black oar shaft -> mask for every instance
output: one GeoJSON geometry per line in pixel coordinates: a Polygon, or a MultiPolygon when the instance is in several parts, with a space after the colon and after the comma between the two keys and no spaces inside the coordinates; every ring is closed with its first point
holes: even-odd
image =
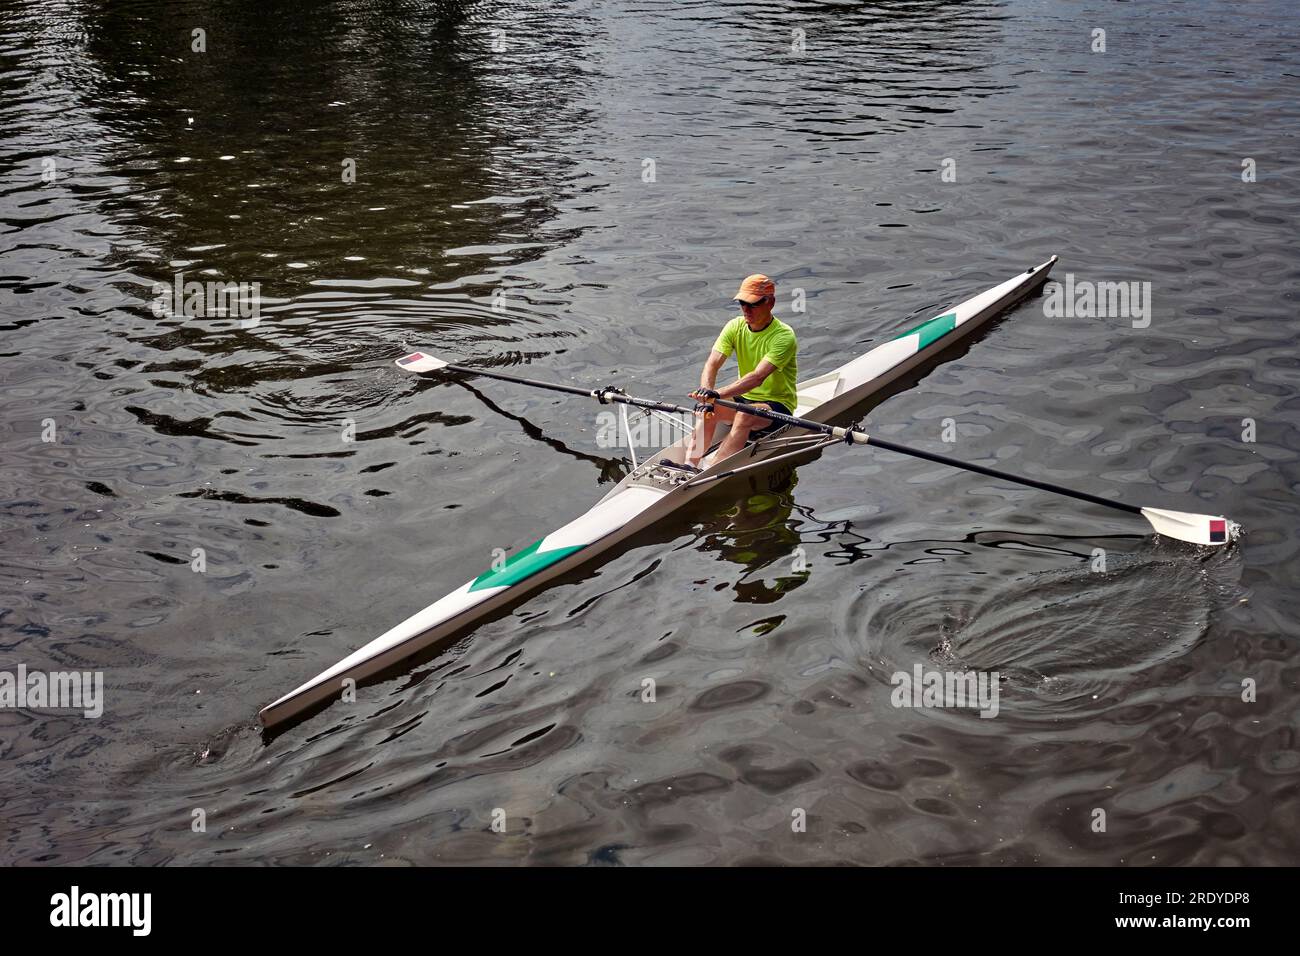
{"type": "Polygon", "coordinates": [[[864,443],[895,452],[1043,490],[1130,513],[1141,514],[1141,508],[1056,484],[1010,473],[896,443],[860,432],[845,433],[829,425],[723,399],[716,399],[716,404],[782,423],[830,435],[851,436],[858,443],[864,443]]]}
{"type": "Polygon", "coordinates": [[[868,435],[868,443],[877,447],[1027,486],[1071,497],[1084,501],[1135,514],[1141,514],[1141,508],[1056,484],[1013,474],[995,469],[902,445],[868,435]]]}
{"type": "Polygon", "coordinates": [[[673,413],[693,414],[693,409],[674,404],[648,400],[626,395],[611,389],[590,389],[531,379],[504,373],[453,364],[449,364],[441,367],[436,371],[448,371],[495,379],[544,389],[642,408],[673,413]]]}
{"type": "Polygon", "coordinates": [[[592,397],[592,390],[583,388],[530,379],[503,373],[452,364],[439,367],[438,371],[449,371],[506,381],[569,394],[592,397]]]}
{"type": "Polygon", "coordinates": [[[757,408],[753,404],[728,400],[719,398],[710,400],[712,404],[718,405],[765,418],[778,422],[830,435],[835,433],[833,426],[765,409],[757,408]]]}

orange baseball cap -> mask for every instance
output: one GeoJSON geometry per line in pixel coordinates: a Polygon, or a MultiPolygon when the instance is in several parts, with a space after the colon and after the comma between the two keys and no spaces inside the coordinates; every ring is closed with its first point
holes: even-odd
{"type": "Polygon", "coordinates": [[[738,300],[742,300],[750,303],[755,302],[762,298],[775,295],[775,282],[764,274],[751,274],[743,280],[734,298],[738,300]]]}

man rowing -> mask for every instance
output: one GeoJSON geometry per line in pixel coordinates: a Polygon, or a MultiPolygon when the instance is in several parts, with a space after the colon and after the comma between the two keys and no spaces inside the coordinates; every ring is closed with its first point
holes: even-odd
{"type": "Polygon", "coordinates": [[[718,451],[716,460],[721,460],[742,449],[746,443],[782,426],[767,418],[709,404],[714,398],[734,399],[761,408],[791,415],[797,406],[797,341],[792,328],[771,313],[775,303],[775,282],[766,275],[754,273],[743,280],[734,298],[743,312],[725,325],[702,369],[699,388],[689,395],[697,400],[696,416],[699,420],[686,459],[686,466],[697,469],[711,444],[718,421],[730,423],[730,429],[718,451]],[[733,382],[721,388],[715,387],[716,378],[727,358],[735,352],[740,376],[733,382]]]}

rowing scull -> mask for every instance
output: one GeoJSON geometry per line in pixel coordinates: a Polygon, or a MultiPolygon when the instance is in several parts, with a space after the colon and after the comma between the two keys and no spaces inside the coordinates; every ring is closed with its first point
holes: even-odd
{"type": "MultiPolygon", "coordinates": [[[[269,730],[337,698],[351,680],[358,683],[383,672],[532,593],[671,514],[721,480],[782,458],[805,457],[839,442],[872,444],[1145,515],[1161,533],[1209,544],[1211,517],[1139,508],[923,452],[830,424],[937,354],[965,338],[1042,286],[1056,260],[1056,256],[906,331],[831,372],[800,383],[794,416],[766,415],[788,426],[753,443],[725,460],[713,461],[697,476],[660,464],[661,459],[682,463],[690,440],[689,434],[638,465],[589,511],[525,548],[404,621],[259,712],[262,723],[269,730]]],[[[631,397],[612,387],[592,390],[521,378],[494,371],[453,365],[420,352],[398,360],[399,368],[419,374],[453,371],[512,381],[651,411],[690,412],[680,405],[631,397]]]]}

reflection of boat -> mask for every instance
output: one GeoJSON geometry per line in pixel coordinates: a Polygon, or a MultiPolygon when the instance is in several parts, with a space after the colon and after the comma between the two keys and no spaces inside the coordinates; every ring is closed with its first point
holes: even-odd
{"type": "MultiPolygon", "coordinates": [[[[661,459],[683,462],[689,435],[638,465],[589,511],[464,584],[263,709],[259,716],[268,730],[339,696],[347,680],[361,681],[393,667],[451,634],[477,623],[661,520],[729,477],[784,460],[787,466],[845,438],[788,426],[753,443],[726,460],[713,462],[699,475],[661,466],[661,459]]],[[[828,423],[878,395],[891,383],[971,333],[1043,285],[1056,257],[963,302],[828,373],[799,384],[796,415],[816,423],[828,423]]],[[[645,409],[684,411],[677,406],[631,398],[611,389],[594,390],[532,382],[484,369],[465,369],[417,352],[397,362],[404,369],[418,373],[459,371],[531,384],[645,409]]],[[[545,500],[545,489],[538,489],[539,498],[545,500]]]]}

